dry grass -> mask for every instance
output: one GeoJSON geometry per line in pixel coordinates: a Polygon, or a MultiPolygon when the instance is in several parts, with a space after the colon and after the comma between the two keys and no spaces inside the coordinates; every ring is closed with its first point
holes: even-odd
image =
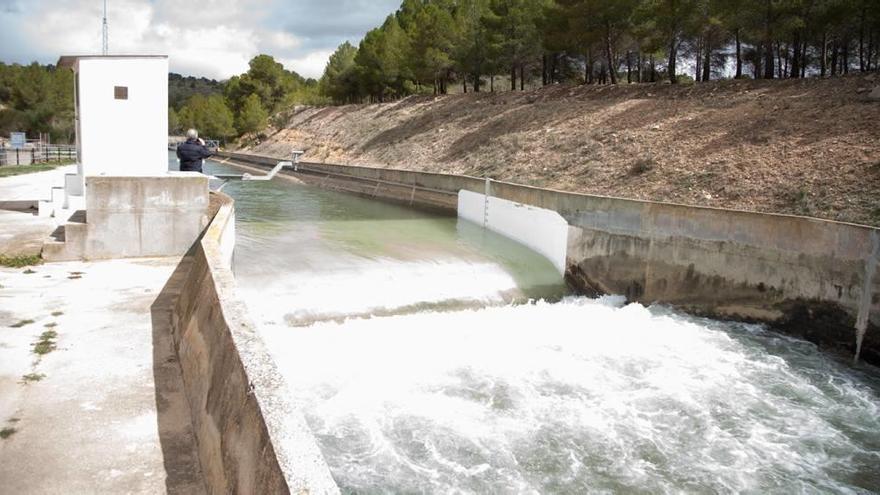
{"type": "Polygon", "coordinates": [[[867,101],[860,90],[880,83],[856,74],[842,78],[775,81],[736,80],[677,86],[662,84],[578,87],[556,85],[532,91],[469,94],[440,97],[411,97],[395,103],[300,109],[286,117],[287,127],[273,131],[249,151],[281,156],[298,147],[308,150],[303,160],[356,164],[486,176],[579,192],[757,211],[803,214],[880,225],[880,161],[880,103],[867,101]],[[788,192],[807,190],[806,203],[788,192]]]}
{"type": "Polygon", "coordinates": [[[10,256],[0,255],[0,266],[15,268],[20,268],[42,264],[43,260],[39,255],[28,255],[10,256]]]}
{"type": "Polygon", "coordinates": [[[35,382],[40,381],[46,377],[46,375],[41,373],[30,373],[22,376],[22,381],[26,383],[35,382]]]}
{"type": "Polygon", "coordinates": [[[38,341],[34,343],[32,352],[42,356],[56,350],[57,346],[55,340],[58,334],[54,330],[49,330],[42,333],[38,341]]]}

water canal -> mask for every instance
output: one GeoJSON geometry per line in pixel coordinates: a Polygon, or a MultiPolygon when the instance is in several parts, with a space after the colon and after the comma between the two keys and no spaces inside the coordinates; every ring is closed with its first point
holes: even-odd
{"type": "MultiPolygon", "coordinates": [[[[880,380],[874,367],[855,368],[819,352],[811,343],[777,334],[760,326],[692,318],[662,306],[627,304],[619,297],[592,299],[570,295],[550,263],[517,245],[462,221],[278,180],[267,183],[229,183],[223,190],[235,198],[237,216],[236,281],[306,418],[343,492],[498,493],[863,492],[880,491],[880,380]]],[[[223,168],[209,161],[207,173],[223,168]]]]}

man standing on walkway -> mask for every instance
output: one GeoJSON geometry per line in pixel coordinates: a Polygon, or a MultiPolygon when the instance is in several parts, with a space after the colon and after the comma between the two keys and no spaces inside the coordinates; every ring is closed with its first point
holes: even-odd
{"type": "Polygon", "coordinates": [[[202,168],[203,160],[214,154],[205,146],[204,140],[200,139],[195,129],[189,129],[186,134],[187,141],[178,145],[176,154],[180,162],[180,171],[191,171],[202,172],[202,168]]]}

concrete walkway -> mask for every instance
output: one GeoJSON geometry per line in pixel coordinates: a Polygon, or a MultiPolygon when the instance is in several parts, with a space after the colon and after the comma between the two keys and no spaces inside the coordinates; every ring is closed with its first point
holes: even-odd
{"type": "Polygon", "coordinates": [[[177,265],[177,258],[45,264],[28,269],[0,268],[0,430],[0,492],[20,494],[66,493],[204,493],[179,369],[167,332],[153,330],[151,308],[177,265]],[[51,351],[40,356],[36,349],[51,351]]]}
{"type": "Polygon", "coordinates": [[[51,187],[63,187],[65,173],[76,173],[76,165],[66,165],[47,171],[0,178],[0,201],[41,200],[47,200],[51,198],[51,187]]]}

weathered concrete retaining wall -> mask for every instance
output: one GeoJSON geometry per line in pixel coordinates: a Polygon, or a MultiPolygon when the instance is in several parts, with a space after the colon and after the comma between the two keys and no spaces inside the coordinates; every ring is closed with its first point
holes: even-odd
{"type": "MultiPolygon", "coordinates": [[[[880,230],[870,227],[803,217],[747,212],[586,195],[492,181],[491,196],[556,211],[568,222],[566,278],[576,288],[584,292],[624,294],[632,301],[669,303],[695,314],[767,323],[827,347],[855,353],[860,334],[864,336],[860,355],[870,362],[880,363],[880,267],[877,260],[880,249],[880,230]]],[[[326,164],[302,163],[295,175],[304,182],[403,203],[455,212],[458,191],[485,192],[485,179],[472,177],[389,169],[326,164]]],[[[221,152],[222,159],[270,167],[283,158],[221,152]]]]}
{"type": "Polygon", "coordinates": [[[182,371],[186,398],[189,402],[200,462],[208,490],[212,493],[310,493],[314,494],[339,492],[313,436],[304,419],[288,400],[290,396],[283,379],[248,315],[245,305],[234,294],[235,283],[230,267],[234,244],[234,212],[232,200],[221,194],[215,194],[219,209],[207,229],[184,260],[189,266],[171,317],[172,335],[182,371]]]}
{"type": "Polygon", "coordinates": [[[86,177],[88,193],[86,198],[87,230],[85,251],[88,258],[106,258],[159,256],[185,253],[207,223],[208,189],[207,179],[197,173],[179,173],[150,177],[86,177]]]}
{"type": "Polygon", "coordinates": [[[84,209],[73,214],[63,228],[63,241],[50,241],[44,246],[43,257],[48,260],[57,261],[80,259],[101,259],[182,255],[207,224],[208,194],[208,179],[201,174],[189,172],[177,172],[155,176],[91,176],[86,178],[88,192],[84,209]]]}

